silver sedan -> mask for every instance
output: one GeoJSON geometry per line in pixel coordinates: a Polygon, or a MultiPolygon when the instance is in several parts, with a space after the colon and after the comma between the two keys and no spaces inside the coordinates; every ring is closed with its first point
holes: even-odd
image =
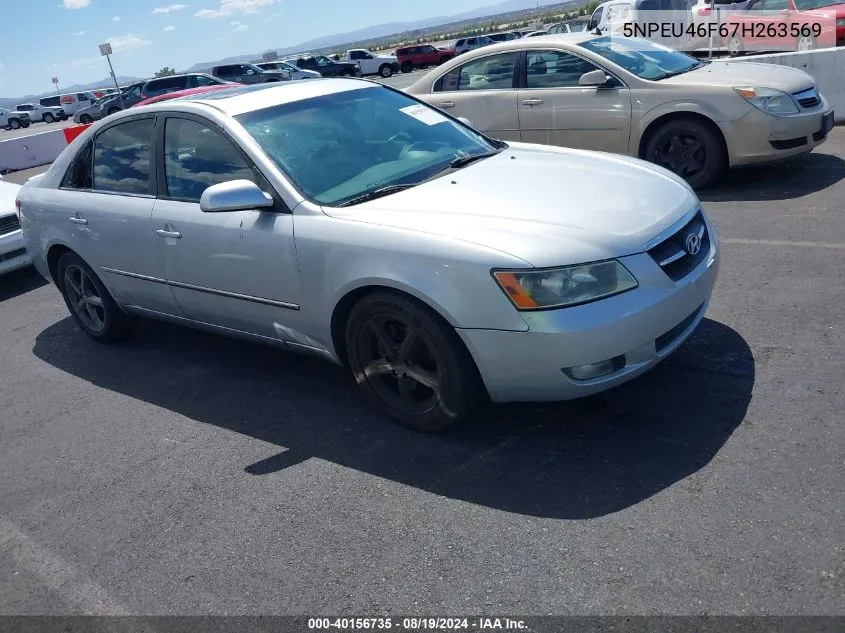
{"type": "Polygon", "coordinates": [[[717,234],[692,190],[677,176],[636,159],[575,150],[496,141],[403,93],[360,79],[323,79],[268,87],[243,87],[132,109],[95,124],[72,143],[42,178],[27,183],[20,192],[23,232],[38,272],[57,285],[79,327],[94,339],[111,343],[129,336],[138,317],[160,319],[314,354],[348,367],[361,388],[398,421],[418,430],[433,431],[448,427],[483,402],[564,400],[599,392],[642,374],[679,346],[703,319],[717,277],[717,234]]]}

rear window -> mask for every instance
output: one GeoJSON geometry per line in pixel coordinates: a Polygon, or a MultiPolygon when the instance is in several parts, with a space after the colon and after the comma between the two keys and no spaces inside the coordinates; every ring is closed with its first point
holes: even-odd
{"type": "Polygon", "coordinates": [[[50,97],[44,98],[40,100],[40,104],[45,107],[55,107],[60,105],[60,98],[61,97],[57,96],[50,97]]]}

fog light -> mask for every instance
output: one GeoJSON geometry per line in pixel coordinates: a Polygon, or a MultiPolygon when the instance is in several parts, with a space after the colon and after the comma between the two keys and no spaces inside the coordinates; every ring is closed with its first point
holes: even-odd
{"type": "Polygon", "coordinates": [[[567,368],[562,370],[566,375],[575,380],[585,381],[605,376],[624,366],[625,362],[624,356],[620,356],[609,360],[567,368]]]}

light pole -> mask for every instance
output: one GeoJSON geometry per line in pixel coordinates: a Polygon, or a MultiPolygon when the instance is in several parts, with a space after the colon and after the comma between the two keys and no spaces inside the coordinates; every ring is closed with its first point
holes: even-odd
{"type": "Polygon", "coordinates": [[[122,109],[126,109],[126,108],[122,92],[120,90],[113,68],[110,58],[110,56],[113,52],[110,43],[99,44],[99,49],[101,56],[106,56],[110,70],[110,74],[112,78],[120,100],[122,109]]]}
{"type": "Polygon", "coordinates": [[[56,77],[52,77],[51,81],[53,83],[58,95],[61,96],[61,93],[58,84],[58,78],[56,77]]]}

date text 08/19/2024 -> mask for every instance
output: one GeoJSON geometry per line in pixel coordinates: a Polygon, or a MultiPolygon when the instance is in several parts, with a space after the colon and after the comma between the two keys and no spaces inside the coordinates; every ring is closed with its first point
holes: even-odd
{"type": "Polygon", "coordinates": [[[405,617],[401,618],[383,617],[341,617],[337,618],[308,618],[308,630],[377,630],[406,630],[410,631],[431,630],[529,630],[524,620],[511,618],[485,617],[468,618],[464,617],[451,618],[431,617],[405,617]]]}

